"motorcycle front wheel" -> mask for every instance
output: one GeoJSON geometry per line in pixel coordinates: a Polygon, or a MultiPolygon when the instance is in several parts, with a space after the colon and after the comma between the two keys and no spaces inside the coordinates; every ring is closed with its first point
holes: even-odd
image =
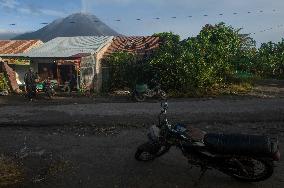
{"type": "Polygon", "coordinates": [[[46,92],[47,97],[50,99],[52,99],[52,95],[51,92],[47,91],[49,92],[46,92]]]}
{"type": "Polygon", "coordinates": [[[136,152],[135,155],[135,159],[139,161],[143,161],[145,162],[154,160],[154,159],[163,155],[168,152],[170,148],[166,146],[161,146],[157,144],[148,142],[143,144],[138,147],[136,152]]]}
{"type": "Polygon", "coordinates": [[[240,181],[249,182],[256,182],[263,181],[267,179],[272,176],[274,168],[273,166],[273,162],[271,160],[267,159],[246,158],[238,158],[237,160],[239,164],[238,165],[228,166],[228,169],[222,171],[226,174],[240,181]]]}
{"type": "Polygon", "coordinates": [[[165,91],[161,90],[159,91],[160,99],[165,100],[167,99],[167,95],[165,91]]]}

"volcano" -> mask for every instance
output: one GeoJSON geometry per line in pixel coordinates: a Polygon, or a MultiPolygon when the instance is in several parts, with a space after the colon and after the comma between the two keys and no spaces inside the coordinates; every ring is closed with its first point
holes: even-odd
{"type": "Polygon", "coordinates": [[[45,42],[53,39],[57,37],[63,37],[86,36],[122,36],[104,23],[94,15],[83,13],[77,13],[69,16],[65,18],[58,19],[49,24],[42,28],[34,32],[26,33],[18,36],[13,39],[18,40],[24,40],[39,39],[45,42]]]}

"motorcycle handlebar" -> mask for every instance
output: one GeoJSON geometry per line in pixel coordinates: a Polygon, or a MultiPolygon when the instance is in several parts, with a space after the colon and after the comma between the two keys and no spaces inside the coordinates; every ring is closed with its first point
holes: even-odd
{"type": "Polygon", "coordinates": [[[159,121],[159,126],[161,126],[161,117],[162,115],[166,115],[167,114],[168,104],[167,100],[162,101],[164,100],[162,100],[161,103],[161,112],[160,112],[158,117],[159,121]]]}
{"type": "Polygon", "coordinates": [[[166,100],[162,101],[161,102],[161,112],[166,113],[166,112],[168,109],[168,101],[166,100]]]}

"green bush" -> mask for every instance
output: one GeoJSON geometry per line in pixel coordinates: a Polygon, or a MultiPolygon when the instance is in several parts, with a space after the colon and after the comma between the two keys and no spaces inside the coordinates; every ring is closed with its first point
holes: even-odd
{"type": "Polygon", "coordinates": [[[136,83],[143,83],[148,78],[149,68],[148,64],[147,64],[139,59],[139,57],[131,53],[123,52],[116,52],[107,58],[106,63],[107,61],[109,68],[110,66],[109,77],[109,82],[110,90],[120,89],[125,88],[132,88],[134,87],[136,83]]]}
{"type": "Polygon", "coordinates": [[[255,73],[261,76],[261,77],[270,78],[276,78],[283,79],[284,77],[284,39],[281,40],[283,41],[276,43],[270,42],[262,44],[258,51],[257,57],[256,58],[256,62],[254,66],[255,73]]]}
{"type": "MultiPolygon", "coordinates": [[[[141,60],[141,58],[133,54],[122,52],[115,53],[107,59],[111,67],[110,76],[110,84],[112,89],[116,89],[126,87],[132,87],[137,83],[147,83],[154,75],[158,75],[159,80],[163,88],[174,96],[205,96],[209,93],[218,93],[219,89],[221,94],[223,90],[229,89],[231,93],[240,86],[247,83],[250,85],[256,78],[284,78],[284,39],[278,43],[263,43],[259,49],[256,48],[255,42],[249,35],[240,33],[241,29],[236,29],[223,23],[213,25],[205,25],[197,36],[186,39],[181,41],[180,37],[172,33],[166,33],[153,34],[160,38],[161,44],[159,48],[147,59],[141,60]],[[236,84],[236,88],[231,86],[236,84]]],[[[244,91],[249,90],[247,89],[240,90],[244,91]]]]}
{"type": "MultiPolygon", "coordinates": [[[[236,78],[241,79],[243,78],[238,76],[238,72],[250,72],[250,67],[252,63],[252,59],[255,49],[254,41],[247,35],[241,35],[239,29],[237,30],[229,26],[227,26],[223,23],[213,25],[208,25],[204,26],[198,35],[187,39],[183,41],[180,41],[179,36],[169,33],[155,34],[162,39],[163,44],[148,63],[159,73],[163,86],[169,90],[177,90],[181,92],[186,92],[194,90],[200,92],[207,91],[215,85],[230,84],[236,81],[236,78]]],[[[248,80],[247,76],[244,80],[248,80]]]]}
{"type": "Polygon", "coordinates": [[[0,91],[10,90],[9,89],[8,82],[6,78],[3,73],[0,73],[0,91]]]}

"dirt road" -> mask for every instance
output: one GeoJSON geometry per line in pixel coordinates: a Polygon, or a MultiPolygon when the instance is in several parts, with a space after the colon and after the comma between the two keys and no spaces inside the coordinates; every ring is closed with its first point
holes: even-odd
{"type": "MultiPolygon", "coordinates": [[[[194,187],[199,174],[199,169],[195,168],[191,169],[179,151],[174,149],[168,154],[150,163],[140,163],[134,160],[133,156],[137,146],[146,140],[147,127],[156,122],[156,118],[159,111],[159,104],[156,100],[145,103],[134,103],[123,100],[114,101],[105,99],[60,99],[50,102],[42,100],[31,103],[22,101],[18,98],[8,104],[3,97],[0,109],[0,152],[6,157],[16,161],[24,177],[24,181],[14,187],[126,187],[194,187]]],[[[175,122],[189,123],[206,131],[221,132],[231,132],[269,134],[274,137],[278,136],[282,143],[284,139],[284,98],[265,99],[249,97],[227,97],[218,99],[174,99],[169,101],[169,117],[175,122]]],[[[284,163],[279,162],[272,178],[264,182],[252,184],[246,184],[238,182],[227,176],[215,171],[208,172],[198,186],[203,187],[251,187],[284,187],[284,163]]],[[[281,144],[281,150],[284,150],[281,144]]]]}
{"type": "MultiPolygon", "coordinates": [[[[58,99],[49,103],[47,101],[41,100],[32,103],[26,102],[9,105],[2,105],[0,108],[0,124],[5,125],[20,125],[39,126],[48,125],[46,126],[81,124],[87,125],[114,124],[130,124],[140,126],[144,123],[153,123],[156,119],[160,106],[157,101],[152,101],[144,103],[135,103],[127,101],[119,102],[105,102],[98,99],[77,99],[66,101],[58,99]]],[[[283,113],[284,109],[284,98],[265,99],[257,98],[241,98],[227,97],[229,98],[205,99],[177,99],[169,100],[169,115],[175,120],[188,123],[205,122],[214,122],[241,121],[245,122],[270,121],[284,121],[283,113]]]]}

